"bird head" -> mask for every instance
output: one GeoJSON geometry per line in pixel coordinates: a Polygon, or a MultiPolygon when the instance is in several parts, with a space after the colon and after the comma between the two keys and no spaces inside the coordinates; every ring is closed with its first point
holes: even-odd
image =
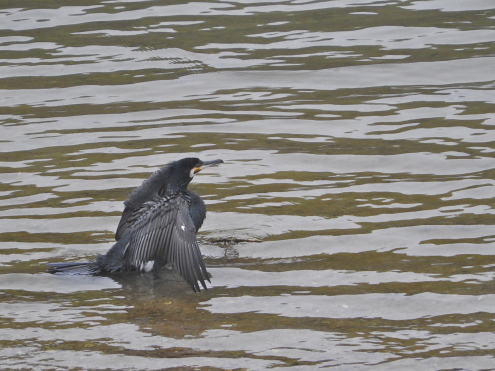
{"type": "Polygon", "coordinates": [[[219,159],[210,161],[202,161],[196,158],[187,158],[182,160],[190,160],[190,164],[193,164],[189,172],[189,176],[191,179],[195,176],[194,175],[206,168],[215,165],[222,163],[223,163],[223,160],[219,159]]]}
{"type": "Polygon", "coordinates": [[[203,161],[197,158],[186,158],[173,162],[168,165],[170,172],[167,181],[167,192],[174,192],[184,190],[192,179],[194,175],[201,171],[207,167],[223,163],[223,160],[219,159],[210,161],[203,161]]]}

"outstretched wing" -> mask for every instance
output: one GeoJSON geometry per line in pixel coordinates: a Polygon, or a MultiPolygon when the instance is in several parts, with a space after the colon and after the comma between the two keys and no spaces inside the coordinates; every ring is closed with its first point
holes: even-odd
{"type": "Polygon", "coordinates": [[[136,216],[139,216],[140,214],[135,212],[137,211],[128,206],[126,206],[123,212],[116,231],[115,236],[115,240],[118,241],[124,234],[127,230],[129,230],[132,225],[135,221],[136,216]]]}
{"type": "Polygon", "coordinates": [[[205,280],[209,280],[208,276],[196,238],[196,229],[189,213],[189,206],[187,198],[184,194],[174,194],[165,196],[153,201],[146,202],[129,220],[133,220],[132,226],[127,228],[130,234],[130,241],[125,254],[126,270],[148,271],[156,267],[160,267],[167,263],[171,263],[178,272],[196,292],[200,291],[198,280],[206,290],[205,280]]]}

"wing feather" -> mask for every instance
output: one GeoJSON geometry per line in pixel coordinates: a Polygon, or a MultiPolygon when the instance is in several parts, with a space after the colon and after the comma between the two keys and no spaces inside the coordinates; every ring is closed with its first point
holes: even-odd
{"type": "Polygon", "coordinates": [[[196,237],[196,229],[189,212],[188,196],[180,192],[180,194],[167,195],[155,200],[146,202],[134,215],[128,216],[122,227],[122,233],[130,233],[130,241],[126,253],[126,270],[143,270],[148,262],[154,261],[155,270],[168,263],[172,263],[174,267],[179,273],[196,292],[200,291],[198,280],[206,290],[205,280],[209,280],[196,237]],[[125,223],[133,220],[132,226],[128,227],[125,223]]]}

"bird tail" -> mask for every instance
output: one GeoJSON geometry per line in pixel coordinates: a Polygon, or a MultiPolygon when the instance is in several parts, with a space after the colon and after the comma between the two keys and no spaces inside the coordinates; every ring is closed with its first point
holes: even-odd
{"type": "Polygon", "coordinates": [[[100,266],[93,262],[74,262],[70,263],[47,263],[49,272],[55,274],[59,273],[73,275],[91,275],[100,273],[102,271],[100,266]]]}

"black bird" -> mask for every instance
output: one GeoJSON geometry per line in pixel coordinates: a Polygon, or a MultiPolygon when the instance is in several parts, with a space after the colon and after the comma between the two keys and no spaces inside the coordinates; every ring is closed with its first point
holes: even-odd
{"type": "Polygon", "coordinates": [[[52,273],[93,274],[136,271],[143,272],[155,271],[170,263],[196,292],[200,291],[198,280],[206,290],[205,280],[209,279],[196,238],[196,234],[205,219],[206,213],[205,204],[198,194],[186,189],[195,174],[209,166],[223,163],[223,160],[203,161],[197,158],[185,158],[166,165],[155,172],[130,194],[124,203],[125,207],[115,235],[116,242],[105,255],[98,255],[95,262],[54,263],[48,264],[52,273]]]}

